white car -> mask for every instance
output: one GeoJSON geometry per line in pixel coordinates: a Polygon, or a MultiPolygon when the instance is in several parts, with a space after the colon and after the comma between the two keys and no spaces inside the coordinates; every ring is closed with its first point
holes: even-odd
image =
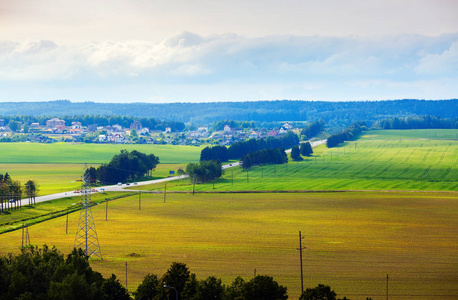
{"type": "Polygon", "coordinates": [[[118,182],[117,186],[118,184],[118,186],[122,186],[122,182],[118,182]]]}

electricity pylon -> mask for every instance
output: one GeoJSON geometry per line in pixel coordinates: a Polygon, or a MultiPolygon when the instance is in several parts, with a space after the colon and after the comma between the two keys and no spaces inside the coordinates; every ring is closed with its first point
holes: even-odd
{"type": "Polygon", "coordinates": [[[81,211],[78,224],[78,227],[75,239],[75,248],[82,248],[86,255],[90,258],[93,254],[103,260],[100,247],[99,246],[97,234],[91,208],[91,191],[88,186],[90,181],[89,172],[86,173],[87,167],[85,164],[84,174],[82,178],[81,199],[81,211]]]}

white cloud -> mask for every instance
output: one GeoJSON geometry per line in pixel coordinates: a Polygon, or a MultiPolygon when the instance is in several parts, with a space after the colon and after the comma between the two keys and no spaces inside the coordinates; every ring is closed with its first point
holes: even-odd
{"type": "Polygon", "coordinates": [[[96,92],[109,98],[129,94],[137,101],[152,99],[172,99],[184,101],[201,97],[218,98],[221,94],[246,99],[272,98],[319,99],[340,98],[350,99],[355,97],[382,98],[390,95],[396,99],[423,91],[417,86],[431,86],[424,93],[432,96],[433,87],[440,87],[444,90],[438,94],[456,97],[458,89],[449,83],[437,85],[444,77],[458,79],[458,34],[437,37],[413,36],[402,36],[375,38],[347,37],[330,37],[270,36],[262,38],[250,38],[232,34],[201,36],[187,31],[157,43],[144,40],[132,40],[121,42],[91,43],[77,46],[59,45],[51,41],[0,42],[0,85],[9,89],[0,91],[0,101],[6,101],[13,95],[26,95],[26,89],[38,85],[45,90],[53,90],[48,99],[60,91],[60,98],[72,98],[68,91],[90,100],[93,86],[97,86],[96,92]],[[117,93],[112,92],[115,85],[117,93]]]}

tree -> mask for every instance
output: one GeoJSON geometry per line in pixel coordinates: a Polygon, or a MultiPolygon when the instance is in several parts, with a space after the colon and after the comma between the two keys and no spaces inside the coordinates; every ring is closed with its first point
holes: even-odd
{"type": "MultiPolygon", "coordinates": [[[[190,278],[190,272],[187,266],[183,263],[173,262],[171,266],[163,276],[160,282],[169,286],[172,286],[178,291],[179,295],[183,292],[186,283],[190,278]]],[[[168,291],[170,294],[170,299],[173,299],[171,294],[176,292],[172,290],[173,291],[168,291]]]]}
{"type": "Polygon", "coordinates": [[[349,299],[345,297],[341,299],[337,299],[336,297],[336,293],[332,290],[331,290],[330,286],[319,284],[317,287],[313,288],[307,288],[302,294],[299,299],[302,300],[349,300],[349,299]]]}
{"type": "Polygon", "coordinates": [[[285,300],[288,298],[287,293],[287,288],[278,284],[272,277],[268,276],[258,275],[246,283],[244,286],[242,294],[245,299],[256,300],[264,300],[268,299],[277,300],[285,300]]]}
{"type": "Polygon", "coordinates": [[[306,142],[301,144],[300,149],[301,155],[305,156],[309,156],[314,153],[313,152],[310,142],[306,142]]]}
{"type": "Polygon", "coordinates": [[[194,299],[205,300],[212,300],[223,299],[224,293],[225,293],[225,289],[222,283],[221,279],[219,279],[213,276],[209,276],[207,279],[200,281],[198,285],[197,286],[196,293],[193,298],[194,299]]]}
{"type": "Polygon", "coordinates": [[[21,124],[19,122],[12,120],[8,123],[8,126],[12,132],[16,132],[20,130],[21,126],[21,124]]]}
{"type": "Polygon", "coordinates": [[[303,158],[301,156],[300,149],[298,145],[294,145],[296,146],[293,146],[291,152],[291,156],[292,160],[297,161],[303,160],[303,158]]]}
{"type": "Polygon", "coordinates": [[[153,274],[150,274],[146,275],[142,282],[134,293],[135,300],[152,300],[155,296],[159,294],[159,281],[157,277],[158,276],[153,274]]]}

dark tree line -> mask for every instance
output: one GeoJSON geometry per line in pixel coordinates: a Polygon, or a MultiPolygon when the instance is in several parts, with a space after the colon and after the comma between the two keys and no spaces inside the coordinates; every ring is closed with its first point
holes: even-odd
{"type": "Polygon", "coordinates": [[[322,120],[318,120],[320,121],[317,121],[307,125],[306,127],[302,129],[301,134],[302,135],[306,137],[306,139],[310,139],[314,137],[324,130],[325,124],[326,123],[322,120]]]}
{"type": "Polygon", "coordinates": [[[200,182],[204,183],[205,182],[211,181],[221,177],[223,174],[222,165],[219,160],[212,160],[208,161],[200,161],[200,163],[189,163],[186,168],[186,172],[190,177],[191,181],[200,182]]]}
{"type": "Polygon", "coordinates": [[[178,294],[178,299],[187,300],[205,300],[209,299],[220,300],[284,300],[288,299],[287,288],[277,283],[271,276],[259,275],[246,282],[241,276],[235,278],[231,285],[227,286],[222,283],[222,280],[214,276],[210,276],[202,280],[198,280],[196,275],[190,272],[186,264],[174,262],[171,266],[161,278],[154,274],[147,275],[134,293],[135,300],[149,300],[176,299],[175,290],[165,287],[164,284],[174,287],[178,294]]]}
{"type": "Polygon", "coordinates": [[[200,161],[215,160],[219,160],[223,162],[228,161],[229,159],[229,153],[227,148],[228,147],[216,145],[218,146],[208,146],[204,148],[201,152],[200,161]]]}
{"type": "Polygon", "coordinates": [[[0,300],[19,299],[25,299],[29,300],[40,299],[60,300],[67,299],[108,299],[129,300],[130,296],[114,275],[107,279],[103,277],[100,273],[93,271],[89,265],[88,258],[81,249],[75,249],[66,258],[54,248],[51,249],[45,245],[41,250],[33,246],[22,248],[20,254],[15,256],[11,254],[0,257],[0,300]]]}
{"type": "Polygon", "coordinates": [[[329,136],[327,140],[327,147],[330,148],[334,147],[343,142],[351,140],[355,138],[365,130],[366,130],[365,122],[359,122],[351,125],[346,129],[342,132],[329,136]]]}
{"type": "Polygon", "coordinates": [[[20,181],[16,181],[12,179],[8,173],[0,174],[0,212],[10,209],[17,208],[19,207],[21,198],[25,197],[29,199],[29,204],[32,204],[31,200],[34,200],[37,194],[39,189],[37,184],[32,180],[28,180],[22,187],[20,181]]]}
{"type": "Polygon", "coordinates": [[[253,166],[257,165],[272,164],[282,164],[287,162],[288,158],[283,148],[269,148],[271,149],[266,149],[248,153],[248,154],[243,156],[241,159],[243,169],[248,169],[253,166]]]}
{"type": "Polygon", "coordinates": [[[230,159],[238,159],[247,154],[251,152],[254,152],[265,149],[280,148],[285,148],[283,149],[291,148],[295,145],[299,145],[299,139],[297,135],[292,132],[288,132],[287,134],[281,137],[277,138],[273,137],[269,137],[266,139],[250,139],[246,141],[242,141],[235,143],[230,146],[228,150],[228,154],[230,159]]]}
{"type": "Polygon", "coordinates": [[[80,103],[63,100],[43,102],[18,102],[0,103],[0,110],[2,115],[7,116],[16,115],[20,112],[25,115],[41,116],[48,115],[55,115],[61,117],[67,115],[86,115],[88,111],[95,112],[100,115],[107,116],[113,115],[124,116],[132,116],[144,118],[152,118],[197,124],[210,124],[217,121],[226,120],[263,122],[298,121],[312,121],[320,119],[324,120],[329,128],[340,130],[359,120],[366,120],[368,125],[373,124],[376,120],[395,117],[403,117],[411,115],[423,115],[427,114],[439,116],[443,118],[456,118],[458,114],[458,99],[444,100],[424,100],[406,99],[404,100],[382,101],[357,101],[339,102],[317,101],[292,101],[288,100],[274,101],[219,102],[211,103],[167,103],[163,104],[147,103],[100,103],[88,102],[80,103]]]}
{"type": "Polygon", "coordinates": [[[126,181],[139,179],[149,174],[150,171],[154,170],[159,162],[159,157],[157,157],[153,154],[145,154],[134,150],[130,152],[127,150],[121,150],[120,154],[115,155],[108,164],[103,164],[97,168],[91,167],[86,170],[91,183],[98,182],[105,184],[113,184],[126,181]]]}
{"type": "MultiPolygon", "coordinates": [[[[58,118],[65,120],[67,126],[71,126],[71,122],[79,122],[84,126],[88,126],[94,124],[101,126],[115,125],[117,124],[127,128],[135,121],[139,121],[143,127],[147,127],[152,130],[165,130],[166,127],[170,127],[172,131],[182,131],[186,128],[184,122],[168,121],[163,121],[152,118],[143,118],[128,116],[111,115],[107,116],[103,115],[62,115],[58,118]]],[[[43,126],[46,125],[46,121],[57,116],[41,115],[42,116],[25,115],[18,115],[16,116],[0,116],[0,119],[4,119],[6,124],[10,127],[12,131],[18,131],[18,127],[20,130],[20,123],[29,124],[34,123],[38,123],[43,126]]]]}
{"type": "Polygon", "coordinates": [[[422,116],[418,116],[398,117],[376,121],[373,125],[374,128],[383,129],[458,129],[458,118],[451,119],[447,118],[442,118],[435,116],[427,115],[422,116]]]}

